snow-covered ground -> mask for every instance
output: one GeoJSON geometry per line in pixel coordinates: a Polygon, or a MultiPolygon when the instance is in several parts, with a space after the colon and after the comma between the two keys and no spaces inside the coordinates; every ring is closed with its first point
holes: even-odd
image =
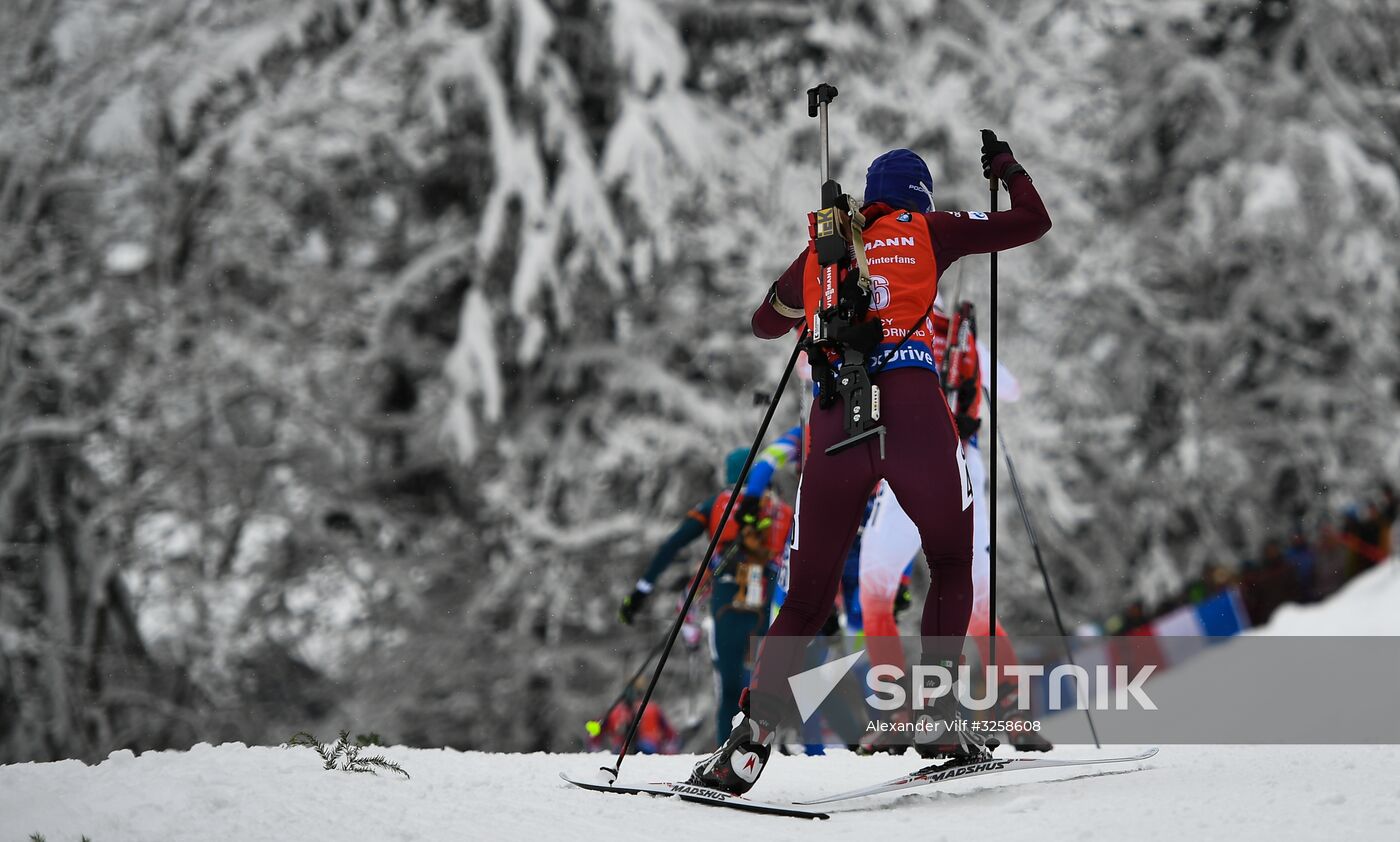
{"type": "MultiPolygon", "coordinates": [[[[383,751],[412,774],[412,780],[326,771],[310,749],[225,745],[180,752],[115,753],[97,766],[71,761],[0,766],[0,842],[42,834],[51,842],[88,836],[95,842],[170,840],[382,840],[605,839],[613,842],[688,837],[726,839],[971,839],[983,834],[996,839],[1266,840],[1327,838],[1400,839],[1400,746],[1166,746],[1150,761],[1115,767],[1020,772],[838,804],[827,822],[754,815],[667,799],[593,793],[570,787],[556,777],[561,770],[584,776],[612,758],[602,755],[512,755],[400,748],[383,751]]],[[[1355,581],[1325,605],[1285,609],[1268,631],[1292,634],[1393,632],[1400,603],[1400,570],[1394,562],[1355,581]]],[[[857,757],[840,751],[822,758],[776,757],[753,796],[774,801],[803,799],[908,772],[911,758],[857,757]]],[[[670,780],[686,775],[694,757],[629,757],[622,781],[670,780]]],[[[1051,756],[1095,756],[1093,747],[1065,746],[1051,756]]]]}
{"type": "MultiPolygon", "coordinates": [[[[1028,839],[1239,840],[1400,838],[1400,752],[1393,748],[1164,747],[1157,758],[1123,768],[1019,772],[994,781],[957,781],[913,794],[869,798],[834,807],[828,822],[754,815],[670,799],[594,793],[570,787],[556,777],[560,769],[586,775],[608,757],[573,755],[509,755],[395,748],[386,753],[413,774],[412,780],[325,771],[310,750],[228,745],[132,756],[124,751],[91,768],[77,761],[4,767],[0,772],[0,840],[21,840],[38,831],[51,842],[88,836],[95,842],[170,840],[521,840],[657,840],[670,838],[849,840],[1028,839]]],[[[775,800],[804,798],[907,772],[908,758],[842,755],[776,758],[755,795],[775,800]]],[[[622,776],[635,781],[673,779],[687,773],[692,757],[629,757],[622,776]]],[[[1055,755],[1091,755],[1093,748],[1066,747],[1055,755]]]]}

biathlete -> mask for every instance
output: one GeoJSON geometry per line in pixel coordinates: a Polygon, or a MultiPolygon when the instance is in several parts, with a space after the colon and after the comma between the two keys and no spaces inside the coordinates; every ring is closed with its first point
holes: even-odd
{"type": "MultiPolygon", "coordinates": [[[[897,495],[920,534],[931,580],[920,623],[924,662],[955,670],[972,606],[973,509],[971,483],[958,433],[943,392],[932,350],[933,332],[927,321],[942,272],[964,255],[1006,250],[1035,241],[1050,228],[1050,219],[1035,188],[1006,143],[984,132],[983,173],[1006,183],[1013,207],[1001,213],[933,211],[930,171],[916,153],[900,148],[877,157],[866,173],[863,237],[873,285],[879,289],[862,321],[879,320],[882,336],[868,368],[880,391],[884,439],[869,437],[832,455],[826,449],[847,439],[845,406],[815,404],[809,415],[810,444],[797,496],[787,597],[763,644],[743,706],[744,714],[718,750],[695,766],[692,783],[740,794],[752,787],[766,766],[782,714],[754,715],[753,710],[781,711],[793,708],[786,679],[800,671],[804,654],[801,647],[774,645],[774,638],[811,637],[825,624],[841,579],[843,563],[857,531],[869,493],[882,478],[897,495]]],[[[820,304],[820,263],[811,242],[770,289],[751,319],[754,333],[761,338],[779,338],[800,325],[816,323],[820,304]]],[[[946,756],[960,759],[981,757],[987,750],[954,724],[958,714],[950,693],[939,698],[920,737],[946,756]]]]}
{"type": "MultiPolygon", "coordinates": [[[[749,638],[763,635],[768,628],[774,582],[793,519],[793,508],[768,491],[766,479],[747,483],[736,506],[739,516],[728,522],[705,575],[709,577],[711,618],[710,653],[717,680],[717,744],[722,744],[740,707],[740,697],[750,677],[749,638]]],[[[655,588],[655,583],[686,546],[703,535],[712,536],[731,494],[727,489],[695,506],[657,551],[619,610],[619,620],[628,625],[655,588]]],[[[732,488],[749,453],[746,447],[731,452],[725,461],[726,484],[732,488]]]]}
{"type": "MultiPolygon", "coordinates": [[[[936,303],[930,319],[935,332],[933,352],[950,391],[956,390],[954,417],[960,435],[973,490],[973,605],[966,634],[982,643],[993,633],[998,637],[998,664],[1015,664],[1015,653],[1000,621],[991,619],[990,594],[990,526],[986,495],[986,475],[978,444],[984,388],[982,372],[993,364],[986,346],[977,340],[969,308],[949,315],[936,303]],[[947,336],[955,337],[954,362],[947,359],[947,336]],[[958,366],[957,376],[948,376],[950,364],[958,366]],[[963,320],[969,323],[965,337],[962,329],[963,320]],[[964,336],[960,349],[956,338],[964,336]]],[[[887,484],[881,483],[871,514],[862,530],[859,588],[868,637],[898,635],[890,600],[895,597],[910,558],[920,548],[919,532],[887,484]]],[[[1039,734],[1028,730],[1007,731],[1009,744],[1021,751],[1047,751],[1053,746],[1039,734]]],[[[1015,680],[1001,689],[1000,718],[1018,718],[1023,715],[1016,711],[1015,680]]],[[[1020,394],[1014,379],[1004,367],[999,370],[998,397],[1014,401],[1020,394]]],[[[983,658],[987,658],[986,647],[981,646],[983,658]]]]}

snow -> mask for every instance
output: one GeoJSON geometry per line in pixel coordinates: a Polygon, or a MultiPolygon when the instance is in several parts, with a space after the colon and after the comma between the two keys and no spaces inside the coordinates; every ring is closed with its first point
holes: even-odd
{"type": "MultiPolygon", "coordinates": [[[[1298,231],[1302,224],[1302,219],[1298,212],[1304,203],[1300,185],[1289,167],[1279,164],[1257,164],[1243,169],[1240,182],[1258,186],[1246,192],[1240,208],[1239,222],[1258,232],[1283,229],[1298,231]]],[[[1237,186],[1232,184],[1231,189],[1236,190],[1237,186]]]]}
{"type": "MultiPolygon", "coordinates": [[[[559,837],[565,827],[571,840],[659,840],[684,825],[695,837],[796,839],[906,838],[962,840],[991,832],[997,840],[1092,838],[1160,839],[1205,838],[1255,839],[1376,838],[1397,833],[1395,803],[1400,796],[1400,750],[1351,746],[1314,752],[1291,747],[1167,747],[1153,760],[1119,767],[1018,772],[999,779],[958,781],[915,793],[871,797],[832,807],[829,822],[757,816],[667,799],[594,793],[570,787],[556,777],[561,770],[585,776],[610,758],[604,755],[513,755],[400,748],[382,750],[411,774],[411,779],[325,771],[310,749],[201,744],[186,752],[117,752],[93,767],[74,760],[0,767],[0,837],[11,839],[42,832],[51,840],[77,839],[81,833],[101,842],[190,838],[205,840],[357,839],[476,840],[559,837]]],[[[909,771],[911,759],[836,754],[820,758],[777,757],[753,795],[774,801],[824,794],[909,771]]],[[[623,781],[670,780],[686,774],[693,756],[630,757],[623,768],[623,781]]],[[[1093,756],[1093,748],[1075,747],[1054,751],[1055,757],[1093,756]]]]}
{"type": "Polygon", "coordinates": [[[130,275],[141,271],[149,265],[151,257],[149,248],[143,244],[132,242],[120,242],[109,248],[104,258],[105,269],[109,272],[116,275],[130,275]]]}
{"type": "Polygon", "coordinates": [[[495,348],[488,304],[480,289],[473,289],[464,297],[462,318],[463,334],[449,356],[445,368],[459,395],[450,408],[444,431],[457,445],[459,458],[467,462],[475,452],[476,440],[474,416],[466,404],[466,398],[480,396],[483,408],[481,413],[488,423],[497,421],[502,413],[503,387],[498,367],[494,364],[495,348]]]}
{"type": "Polygon", "coordinates": [[[634,0],[613,0],[610,21],[611,37],[621,65],[629,69],[632,87],[640,91],[650,91],[657,87],[673,90],[681,85],[687,64],[685,47],[674,28],[664,18],[659,9],[651,4],[634,0]]]}
{"type": "Polygon", "coordinates": [[[530,88],[535,84],[549,39],[555,34],[554,23],[549,11],[539,0],[520,0],[517,7],[521,31],[515,66],[515,79],[520,88],[530,88]]]}
{"type": "Polygon", "coordinates": [[[78,6],[71,12],[65,15],[54,25],[49,34],[49,42],[59,60],[65,62],[73,62],[91,53],[101,41],[101,22],[98,14],[87,8],[78,6]]]}
{"type": "Polygon", "coordinates": [[[86,141],[88,150],[95,155],[108,155],[137,154],[146,151],[150,144],[146,134],[145,125],[148,103],[140,88],[133,85],[114,96],[94,121],[88,133],[86,141]]]}
{"type": "Polygon", "coordinates": [[[186,137],[191,131],[197,108],[223,83],[241,72],[254,77],[259,66],[275,49],[287,43],[298,44],[301,18],[314,7],[302,6],[280,17],[253,25],[237,31],[222,33],[205,45],[210,52],[208,58],[193,72],[187,74],[169,95],[170,115],[179,134],[186,137]]]}
{"type": "Polygon", "coordinates": [[[1400,636],[1400,613],[1395,610],[1400,604],[1400,559],[1392,559],[1353,578],[1335,595],[1323,602],[1307,605],[1288,604],[1278,608],[1267,625],[1249,633],[1273,636],[1400,636]]]}
{"type": "MultiPolygon", "coordinates": [[[[975,129],[991,125],[1011,141],[1043,189],[1057,227],[1043,242],[1001,258],[1001,356],[1024,381],[1026,400],[1002,412],[1039,530],[1079,620],[1177,585],[1206,562],[1242,557],[1299,501],[1276,501],[1275,467],[1296,464],[1310,519],[1400,465],[1392,376],[1400,287],[1394,143],[1358,105],[1390,101],[1384,82],[1380,17],[1301,14],[1288,27],[1310,60],[1259,65],[1247,40],[1202,64],[1204,0],[1163,4],[1005,4],[1001,14],[966,3],[874,4],[870,16],[837,12],[834,4],[727,4],[713,24],[678,2],[428,4],[334,2],[168,3],[90,2],[16,5],[56,10],[3,25],[15,63],[0,140],[8,197],[55,197],[27,212],[40,223],[1,244],[13,277],[51,280],[7,285],[1,307],[45,337],[43,382],[85,384],[133,336],[122,378],[59,403],[72,410],[91,396],[131,492],[105,495],[94,516],[140,523],[178,502],[171,540],[183,553],[139,552],[119,565],[119,532],[81,529],[84,573],[74,578],[74,621],[102,600],[105,570],[130,576],[144,642],[229,710],[250,703],[225,667],[256,642],[333,672],[356,664],[363,635],[398,635],[396,611],[337,567],[306,566],[302,543],[242,539],[231,583],[217,581],[225,507],[285,517],[285,533],[321,549],[320,514],[343,501],[367,522],[363,541],[326,564],[377,563],[406,604],[444,593],[462,606],[514,606],[515,632],[496,629],[493,610],[422,613],[424,639],[450,632],[534,645],[524,630],[601,635],[635,570],[683,509],[712,489],[713,460],[752,433],[758,412],[745,405],[752,379],[768,382],[786,355],[747,336],[747,309],[800,244],[815,185],[814,131],[800,92],[821,77],[841,84],[833,141],[837,174],[855,192],[866,160],[893,145],[916,145],[937,173],[940,206],[984,208],[975,129]],[[409,357],[424,395],[413,417],[412,465],[475,455],[483,468],[454,468],[488,503],[423,526],[409,506],[373,491],[384,476],[356,422],[375,397],[356,375],[364,356],[409,357]],[[398,334],[360,353],[363,323],[408,321],[393,306],[405,262],[443,242],[475,266],[450,355],[398,334]],[[273,487],[259,490],[217,468],[260,455],[216,449],[197,459],[164,432],[198,424],[200,408],[244,387],[282,396],[273,487]],[[184,211],[198,212],[187,276],[218,294],[165,296],[171,284],[91,284],[87,265],[125,276],[152,271],[154,255],[175,254],[184,211]],[[415,194],[461,143],[472,193],[439,218],[415,194]],[[154,155],[156,115],[168,116],[189,158],[174,171],[154,155]],[[47,301],[71,301],[83,331],[43,329],[47,301]],[[176,334],[194,325],[210,338],[187,365],[170,356],[176,334]],[[308,243],[307,266],[283,258],[283,244],[308,243]],[[1181,393],[1163,414],[1151,398],[1158,385],[1181,393]],[[435,572],[461,558],[473,572],[448,579],[435,572]],[[600,116],[580,108],[585,90],[607,105],[600,116]],[[587,39],[607,41],[601,56],[572,49],[587,39]],[[600,310],[617,314],[612,332],[598,328],[600,310]],[[1315,315],[1325,340],[1298,327],[1315,315]],[[1310,237],[1284,237],[1301,218],[1310,237]],[[766,231],[751,247],[735,232],[766,231]],[[446,448],[427,446],[444,423],[446,448]],[[210,494],[209,512],[184,506],[210,494]]],[[[22,751],[84,751],[83,721],[102,739],[147,745],[165,720],[114,697],[125,639],[93,637],[90,708],[50,695],[37,654],[69,644],[24,577],[0,635],[26,649],[8,662],[10,685],[34,688],[7,738],[22,751]]],[[[1378,578],[1348,590],[1356,608],[1285,607],[1267,633],[1369,633],[1388,620],[1378,578]]],[[[1045,619],[1037,575],[1013,505],[1001,500],[1008,615],[1045,619]]],[[[157,701],[208,738],[279,739],[279,732],[213,731],[207,710],[169,692],[157,701]]],[[[982,261],[969,268],[966,291],[989,313],[982,261]]],[[[394,689],[409,702],[431,693],[409,670],[394,689]]],[[[478,709],[475,726],[499,736],[502,724],[478,709]]],[[[826,777],[865,775],[834,760],[826,777]]],[[[549,737],[566,748],[568,722],[549,737]]],[[[362,688],[386,680],[366,668],[362,688]]]]}
{"type": "MultiPolygon", "coordinates": [[[[813,842],[826,839],[879,838],[963,839],[992,831],[1001,840],[1085,837],[1176,840],[1203,837],[1254,840],[1397,837],[1400,796],[1400,746],[1167,746],[1152,760],[1106,767],[1023,771],[999,778],[958,781],[910,793],[869,797],[832,806],[829,822],[758,816],[666,799],[593,793],[570,787],[556,777],[561,770],[586,778],[613,758],[605,754],[506,754],[398,747],[372,750],[403,766],[412,778],[331,772],[308,749],[202,743],[185,752],[116,752],[92,767],[75,760],[0,766],[0,838],[21,838],[35,832],[56,840],[86,835],[102,842],[186,838],[195,827],[201,840],[356,838],[434,840],[518,838],[526,834],[554,835],[567,826],[572,840],[655,840],[680,824],[722,839],[758,832],[813,842]]],[[[1391,561],[1357,577],[1332,599],[1312,606],[1285,606],[1259,634],[1400,634],[1400,561],[1391,561]]],[[[823,758],[776,756],[753,796],[762,800],[793,801],[883,780],[910,770],[914,758],[862,757],[835,750],[823,758]]],[[[680,779],[698,758],[683,756],[630,757],[623,766],[622,783],[680,779]]],[[[1067,758],[1129,754],[1138,747],[1060,746],[1049,756],[1067,758]]]]}

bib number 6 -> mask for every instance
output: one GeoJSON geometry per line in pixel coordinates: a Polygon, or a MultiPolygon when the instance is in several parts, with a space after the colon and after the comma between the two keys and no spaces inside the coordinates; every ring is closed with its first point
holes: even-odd
{"type": "Polygon", "coordinates": [[[883,276],[873,275],[870,277],[871,287],[871,302],[869,306],[869,311],[877,311],[883,309],[891,303],[891,294],[889,280],[883,276]]]}

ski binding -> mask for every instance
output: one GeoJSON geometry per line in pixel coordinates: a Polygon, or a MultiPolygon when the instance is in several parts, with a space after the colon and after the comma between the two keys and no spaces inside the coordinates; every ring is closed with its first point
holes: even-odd
{"type": "Polygon", "coordinates": [[[663,782],[629,785],[579,780],[561,772],[560,777],[568,783],[590,791],[621,794],[645,794],[661,797],[678,797],[685,801],[724,807],[762,814],[812,819],[828,819],[829,815],[821,811],[785,803],[758,801],[687,783],[663,782]]]}

